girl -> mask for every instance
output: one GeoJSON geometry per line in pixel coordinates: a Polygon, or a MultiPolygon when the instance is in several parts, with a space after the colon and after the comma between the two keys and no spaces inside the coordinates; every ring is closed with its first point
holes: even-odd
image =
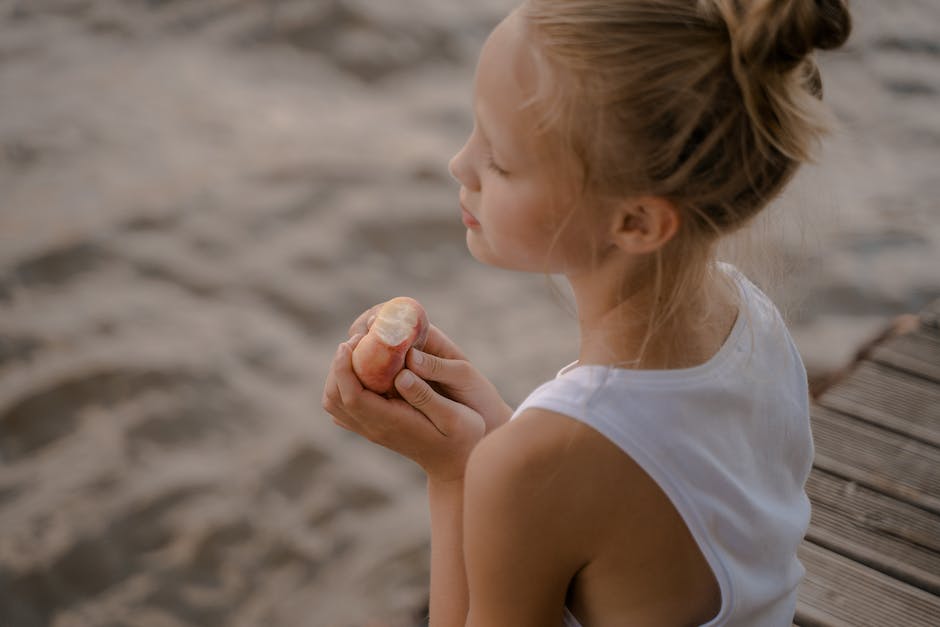
{"type": "Polygon", "coordinates": [[[824,129],[818,106],[822,86],[811,52],[841,46],[850,31],[849,13],[841,0],[528,0],[494,29],[481,52],[475,82],[474,131],[449,166],[461,186],[459,200],[470,252],[481,262],[504,268],[566,275],[575,295],[580,331],[579,357],[512,411],[443,332],[433,327],[424,353],[413,349],[395,383],[402,399],[386,399],[364,390],[350,368],[351,351],[368,327],[370,311],[353,323],[350,340],[339,346],[325,386],[323,404],[336,423],[415,460],[427,472],[432,528],[430,625],[434,626],[785,626],[791,622],[803,568],[795,555],[810,518],[804,487],[812,458],[805,369],[775,306],[734,267],[715,261],[716,241],[750,221],[788,182],[824,129]]]}

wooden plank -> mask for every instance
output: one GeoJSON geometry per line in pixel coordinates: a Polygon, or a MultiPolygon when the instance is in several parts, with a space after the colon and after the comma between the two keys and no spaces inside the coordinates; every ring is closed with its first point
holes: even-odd
{"type": "Polygon", "coordinates": [[[933,333],[940,333],[940,297],[925,308],[919,315],[920,329],[926,332],[933,333]]]}
{"type": "Polygon", "coordinates": [[[858,364],[851,374],[826,391],[817,401],[820,405],[869,421],[940,447],[940,385],[882,364],[864,361],[858,364]]]}
{"type": "Polygon", "coordinates": [[[854,481],[890,496],[926,509],[936,514],[940,511],[940,449],[893,432],[819,406],[812,406],[811,411],[813,435],[816,448],[815,465],[826,471],[854,481]]]}
{"type": "Polygon", "coordinates": [[[807,483],[807,491],[813,506],[812,520],[806,537],[817,544],[936,595],[940,595],[940,516],[899,501],[817,468],[813,470],[807,483]]]}
{"type": "Polygon", "coordinates": [[[903,583],[810,542],[804,542],[797,552],[806,569],[806,575],[800,585],[795,622],[805,627],[881,627],[892,626],[919,627],[937,627],[940,623],[940,597],[903,583]]]}
{"type": "Polygon", "coordinates": [[[940,333],[922,330],[901,335],[891,338],[874,348],[870,356],[871,360],[940,383],[940,333]]]}

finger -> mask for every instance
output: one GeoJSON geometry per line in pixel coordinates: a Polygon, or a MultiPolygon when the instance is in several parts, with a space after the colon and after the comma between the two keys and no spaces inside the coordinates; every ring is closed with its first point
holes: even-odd
{"type": "Polygon", "coordinates": [[[355,430],[356,424],[355,420],[341,408],[335,408],[328,411],[333,423],[346,429],[351,430],[355,430]]]}
{"type": "Polygon", "coordinates": [[[418,377],[409,370],[405,369],[398,374],[394,382],[397,390],[404,400],[427,417],[439,432],[446,436],[453,431],[453,427],[463,407],[459,404],[452,401],[434,391],[429,384],[418,377]]]}
{"type": "Polygon", "coordinates": [[[363,338],[365,334],[359,333],[354,333],[347,341],[343,343],[348,346],[350,350],[353,350],[363,338]]]}
{"type": "MultiPolygon", "coordinates": [[[[352,368],[352,354],[351,340],[340,344],[332,369],[341,401],[345,407],[354,403],[356,398],[364,392],[368,392],[362,385],[352,368]]],[[[358,334],[352,336],[356,338],[358,334]]]]}
{"type": "Polygon", "coordinates": [[[334,415],[332,417],[332,421],[335,425],[340,427],[348,431],[356,432],[350,425],[341,419],[334,415]]]}
{"type": "Polygon", "coordinates": [[[324,388],[324,404],[329,397],[341,404],[340,385],[340,372],[343,378],[350,376],[358,383],[358,378],[352,370],[352,361],[351,356],[352,352],[361,340],[363,336],[359,334],[355,334],[346,341],[339,344],[333,358],[327,377],[324,388]]]}
{"type": "Polygon", "coordinates": [[[324,385],[321,403],[323,407],[327,412],[333,414],[334,408],[338,408],[340,400],[335,374],[335,369],[341,348],[341,344],[335,351],[324,385]]]}
{"type": "Polygon", "coordinates": [[[424,352],[439,356],[448,359],[467,359],[460,348],[435,325],[430,324],[427,337],[422,349],[424,352]]]}
{"type": "MultiPolygon", "coordinates": [[[[369,440],[407,454],[401,443],[409,437],[417,441],[428,441],[432,434],[440,438],[440,432],[426,416],[402,399],[387,399],[363,388],[360,394],[350,401],[341,400],[327,412],[331,414],[333,423],[340,427],[364,437],[369,440]],[[350,410],[346,410],[346,402],[353,406],[350,410]]],[[[341,375],[336,380],[340,381],[345,378],[341,375]]]]}
{"type": "Polygon", "coordinates": [[[356,431],[353,427],[356,422],[344,409],[337,385],[336,379],[331,368],[325,384],[321,402],[323,409],[331,416],[333,423],[343,428],[352,431],[356,431]]]}
{"type": "Polygon", "coordinates": [[[434,422],[406,401],[401,399],[389,399],[364,388],[352,369],[351,358],[352,347],[362,338],[358,334],[348,341],[341,344],[332,367],[340,400],[338,405],[343,414],[342,418],[354,431],[372,440],[386,440],[385,433],[389,425],[396,424],[402,427],[409,425],[414,428],[436,429],[434,422]]]}
{"type": "Polygon", "coordinates": [[[464,359],[445,359],[413,348],[406,354],[406,366],[422,379],[441,383],[453,388],[467,388],[476,374],[472,366],[464,359]]]}
{"type": "Polygon", "coordinates": [[[342,397],[340,387],[340,378],[337,373],[343,373],[343,377],[351,376],[358,382],[358,378],[352,370],[351,363],[351,353],[362,338],[361,334],[357,334],[339,345],[336,352],[329,372],[327,378],[324,395],[324,403],[329,397],[337,405],[342,406],[342,397]]]}
{"type": "Polygon", "coordinates": [[[374,321],[376,312],[384,303],[380,303],[370,308],[361,314],[357,318],[350,326],[347,335],[352,336],[356,334],[360,334],[365,335],[371,326],[371,323],[374,321]]]}

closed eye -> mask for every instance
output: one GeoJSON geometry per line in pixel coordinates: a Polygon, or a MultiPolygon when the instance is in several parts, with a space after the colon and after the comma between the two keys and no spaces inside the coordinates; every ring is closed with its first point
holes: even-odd
{"type": "Polygon", "coordinates": [[[488,169],[500,176],[507,176],[508,172],[496,164],[491,154],[487,154],[487,165],[488,169]]]}

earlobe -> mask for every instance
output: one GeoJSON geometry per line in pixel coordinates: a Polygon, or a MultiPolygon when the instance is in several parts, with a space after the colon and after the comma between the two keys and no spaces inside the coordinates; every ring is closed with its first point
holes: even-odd
{"type": "Polygon", "coordinates": [[[662,197],[648,196],[626,200],[620,204],[615,223],[613,236],[615,244],[624,251],[633,254],[646,254],[651,253],[665,246],[675,235],[678,230],[680,218],[678,210],[672,202],[662,197]]]}

